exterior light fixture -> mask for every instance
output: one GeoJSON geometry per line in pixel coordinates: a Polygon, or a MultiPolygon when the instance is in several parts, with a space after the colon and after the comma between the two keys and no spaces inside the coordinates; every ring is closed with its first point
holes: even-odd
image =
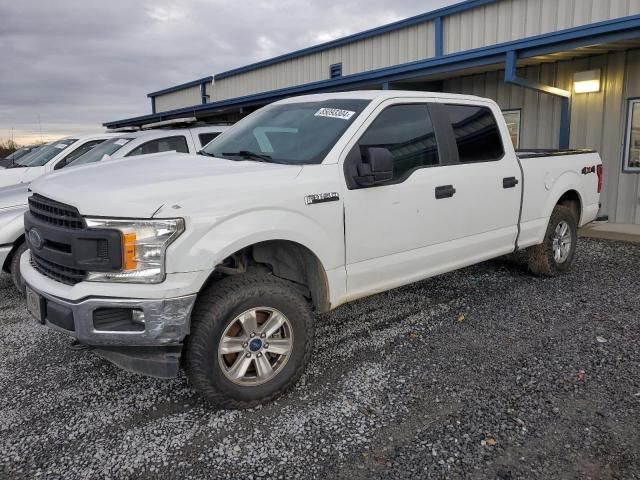
{"type": "Polygon", "coordinates": [[[600,91],[600,87],[601,71],[598,69],[574,73],[573,79],[574,83],[574,92],[578,94],[581,93],[592,93],[600,91]]]}

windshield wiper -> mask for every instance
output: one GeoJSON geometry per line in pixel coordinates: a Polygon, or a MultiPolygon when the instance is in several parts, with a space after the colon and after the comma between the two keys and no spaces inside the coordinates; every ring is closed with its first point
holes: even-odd
{"type": "Polygon", "coordinates": [[[197,153],[197,154],[205,156],[213,157],[217,157],[215,155],[210,153],[203,150],[199,150],[197,153]]]}
{"type": "Polygon", "coordinates": [[[232,156],[243,157],[245,158],[263,162],[272,162],[272,157],[270,156],[257,153],[246,150],[242,150],[237,152],[223,152],[222,155],[225,156],[232,156]]]}

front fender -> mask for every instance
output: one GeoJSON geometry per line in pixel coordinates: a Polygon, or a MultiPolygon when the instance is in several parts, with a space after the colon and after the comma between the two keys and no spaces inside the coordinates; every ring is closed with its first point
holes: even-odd
{"type": "Polygon", "coordinates": [[[27,209],[27,205],[23,206],[0,210],[0,245],[12,244],[24,234],[24,221],[23,223],[24,214],[27,209]]]}
{"type": "Polygon", "coordinates": [[[261,242],[272,240],[288,240],[304,246],[317,256],[325,270],[336,268],[344,263],[344,246],[342,226],[342,206],[337,204],[326,204],[327,208],[317,208],[313,218],[295,210],[283,209],[257,209],[240,213],[217,221],[209,218],[187,220],[187,232],[170,247],[167,253],[167,272],[172,273],[205,270],[211,271],[228,256],[248,246],[261,242]]]}

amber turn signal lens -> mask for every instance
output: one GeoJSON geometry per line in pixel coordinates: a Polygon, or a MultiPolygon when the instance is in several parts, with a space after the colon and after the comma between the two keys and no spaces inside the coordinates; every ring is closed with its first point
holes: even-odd
{"type": "Polygon", "coordinates": [[[123,249],[123,270],[134,270],[137,268],[136,253],[136,233],[123,233],[122,237],[123,249]]]}

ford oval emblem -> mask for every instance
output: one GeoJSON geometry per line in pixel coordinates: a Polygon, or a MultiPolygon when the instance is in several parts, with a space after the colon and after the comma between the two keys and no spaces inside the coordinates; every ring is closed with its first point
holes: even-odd
{"type": "Polygon", "coordinates": [[[43,245],[43,239],[40,233],[34,228],[32,228],[29,232],[29,241],[31,245],[32,246],[36,249],[41,249],[43,245]]]}

